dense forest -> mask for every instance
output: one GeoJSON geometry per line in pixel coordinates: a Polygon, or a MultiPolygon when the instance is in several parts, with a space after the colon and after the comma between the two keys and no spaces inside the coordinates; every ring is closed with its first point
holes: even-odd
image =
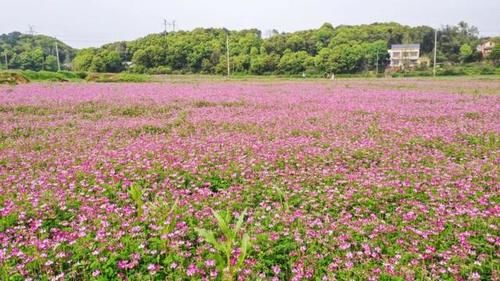
{"type": "Polygon", "coordinates": [[[12,32],[12,33],[0,35],[0,61],[3,68],[6,68],[5,62],[7,58],[8,67],[12,69],[34,70],[37,71],[42,70],[57,71],[56,42],[58,47],[60,62],[63,68],[70,68],[72,59],[75,58],[76,50],[62,42],[51,37],[43,35],[33,35],[23,34],[19,32],[12,32]]]}
{"type": "MultiPolygon", "coordinates": [[[[304,72],[313,74],[334,73],[355,73],[375,70],[377,66],[381,72],[388,63],[388,49],[392,44],[409,43],[420,43],[423,56],[431,57],[434,46],[434,29],[427,26],[410,27],[396,23],[376,23],[368,25],[347,26],[343,25],[335,27],[327,22],[318,29],[286,33],[273,31],[264,38],[260,30],[255,29],[232,31],[226,29],[200,28],[190,31],[183,31],[154,34],[129,42],[118,42],[105,45],[99,48],[89,48],[76,51],[59,41],[59,53],[65,67],[78,71],[101,72],[118,72],[125,71],[154,74],[183,73],[227,74],[226,40],[228,40],[230,63],[232,73],[251,74],[299,74],[304,72]]],[[[44,36],[31,36],[15,32],[0,36],[0,54],[6,54],[10,68],[41,70],[55,70],[55,39],[44,36]]],[[[478,29],[463,22],[455,26],[444,26],[438,32],[438,62],[451,64],[477,61],[482,58],[475,48],[480,41],[478,29]]]]}

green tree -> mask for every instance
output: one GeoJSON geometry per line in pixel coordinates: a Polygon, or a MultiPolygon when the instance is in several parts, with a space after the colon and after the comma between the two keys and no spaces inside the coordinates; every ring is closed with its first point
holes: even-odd
{"type": "Polygon", "coordinates": [[[102,56],[98,54],[97,54],[93,56],[91,64],[88,70],[88,71],[93,72],[105,72],[106,70],[105,62],[102,56]]]}
{"type": "Polygon", "coordinates": [[[324,48],[324,47],[328,46],[331,40],[335,35],[335,30],[333,26],[329,23],[324,23],[315,33],[315,38],[317,43],[318,49],[324,48]]]}
{"type": "Polygon", "coordinates": [[[316,59],[316,64],[320,72],[327,73],[353,73],[360,70],[364,57],[363,49],[358,45],[352,45],[344,44],[331,48],[325,48],[320,51],[316,59]]]}
{"type": "Polygon", "coordinates": [[[310,61],[310,56],[307,52],[303,51],[297,52],[293,52],[289,51],[282,56],[278,65],[279,72],[287,74],[298,74],[304,72],[308,68],[308,64],[310,61]]]}
{"type": "Polygon", "coordinates": [[[475,26],[470,26],[464,22],[460,22],[457,26],[452,26],[448,25],[439,30],[438,35],[438,50],[443,56],[446,61],[455,62],[463,62],[463,57],[461,54],[461,50],[462,46],[466,44],[470,46],[475,46],[479,43],[478,34],[478,30],[475,26]]]}
{"type": "MultiPolygon", "coordinates": [[[[52,67],[46,63],[46,59],[55,54],[55,43],[57,42],[59,49],[59,56],[62,62],[70,62],[73,58],[75,54],[75,50],[62,42],[48,36],[40,35],[26,35],[19,32],[14,32],[7,34],[0,34],[0,53],[7,53],[9,61],[9,68],[16,68],[34,70],[41,70],[48,67],[52,67]]],[[[49,58],[49,62],[53,63],[53,58],[49,58]]]]}
{"type": "Polygon", "coordinates": [[[90,68],[92,64],[93,59],[95,52],[93,49],[84,49],[80,51],[79,51],[74,59],[73,58],[72,64],[72,68],[77,71],[89,71],[90,68]]]}
{"type": "Polygon", "coordinates": [[[377,63],[380,70],[384,68],[387,60],[389,56],[387,48],[387,44],[384,40],[379,40],[372,43],[365,43],[361,45],[361,49],[364,55],[360,64],[358,71],[365,70],[372,70],[376,69],[377,63]],[[378,62],[377,60],[378,57],[378,62]]]}
{"type": "Polygon", "coordinates": [[[270,74],[275,72],[279,63],[279,55],[275,54],[270,54],[272,55],[266,54],[265,53],[251,58],[250,71],[251,73],[260,75],[265,74],[270,74]]]}
{"type": "Polygon", "coordinates": [[[488,60],[492,61],[492,62],[495,66],[499,66],[500,64],[500,45],[496,44],[491,53],[487,58],[488,58],[488,60]]]}
{"type": "Polygon", "coordinates": [[[292,50],[290,51],[297,52],[303,50],[305,50],[306,44],[305,39],[297,34],[294,34],[287,39],[286,44],[286,48],[292,50]]]}
{"type": "Polygon", "coordinates": [[[149,59],[149,57],[145,50],[139,49],[133,54],[132,61],[137,72],[144,72],[147,68],[151,68],[152,64],[149,59]]]}
{"type": "Polygon", "coordinates": [[[247,73],[250,67],[251,63],[251,56],[246,54],[241,54],[239,55],[231,58],[233,72],[240,73],[247,73]]]}
{"type": "Polygon", "coordinates": [[[38,71],[43,69],[44,63],[44,57],[43,50],[39,48],[36,49],[31,51],[27,51],[20,54],[19,57],[19,61],[21,68],[21,69],[28,70],[33,70],[38,71]]]}
{"type": "Polygon", "coordinates": [[[50,55],[46,57],[44,64],[44,69],[48,71],[57,71],[58,69],[57,59],[55,56],[51,55],[50,55]]]}
{"type": "Polygon", "coordinates": [[[107,72],[119,72],[123,70],[123,66],[119,53],[116,51],[104,51],[101,55],[104,65],[104,71],[107,72]]]}
{"type": "Polygon", "coordinates": [[[473,50],[471,46],[467,44],[463,44],[460,48],[460,58],[461,62],[465,62],[469,60],[469,59],[472,55],[473,54],[473,50]]]}

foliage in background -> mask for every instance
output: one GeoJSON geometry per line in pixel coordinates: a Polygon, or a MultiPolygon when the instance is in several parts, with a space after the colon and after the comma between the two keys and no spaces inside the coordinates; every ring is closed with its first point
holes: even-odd
{"type": "MultiPolygon", "coordinates": [[[[417,43],[421,45],[422,56],[429,58],[433,56],[434,40],[434,29],[427,26],[410,27],[396,23],[378,23],[354,26],[342,25],[336,27],[326,22],[320,28],[289,33],[280,33],[275,30],[264,36],[258,29],[235,31],[219,28],[198,28],[193,30],[154,34],[132,41],[107,44],[99,48],[89,48],[76,51],[59,41],[60,58],[64,68],[83,72],[116,73],[123,71],[148,74],[187,74],[191,73],[212,74],[227,74],[226,37],[229,36],[230,69],[232,73],[242,75],[294,75],[323,76],[331,73],[342,74],[352,74],[373,71],[383,72],[388,64],[389,56],[387,52],[392,44],[417,43]]],[[[55,39],[42,35],[32,36],[14,32],[0,36],[0,55],[7,54],[10,68],[38,71],[42,70],[57,71],[57,59],[55,55],[55,39]]],[[[438,31],[438,64],[443,65],[460,64],[481,61],[481,54],[474,48],[480,43],[478,28],[461,21],[457,26],[445,25],[438,31]]],[[[485,61],[498,65],[498,51],[485,61]]],[[[1,68],[6,68],[5,63],[1,60],[1,68]]]]}
{"type": "MultiPolygon", "coordinates": [[[[287,33],[273,32],[265,36],[257,29],[230,31],[226,29],[199,28],[189,32],[183,31],[168,33],[152,34],[134,41],[108,44],[96,49],[86,49],[79,52],[73,63],[75,69],[94,72],[117,72],[127,68],[132,72],[155,74],[188,73],[223,74],[227,73],[226,48],[226,36],[229,35],[230,63],[231,72],[239,74],[288,74],[293,75],[305,73],[312,75],[332,73],[355,73],[375,70],[378,62],[379,71],[383,71],[388,62],[388,50],[392,44],[409,43],[420,43],[423,55],[431,57],[434,46],[434,30],[427,26],[410,27],[395,23],[377,23],[368,25],[348,26],[343,25],[335,27],[327,23],[317,29],[287,33]]],[[[477,28],[462,22],[455,26],[445,26],[439,30],[438,62],[460,63],[476,61],[481,58],[474,48],[479,42],[477,28]]]]}
{"type": "Polygon", "coordinates": [[[18,32],[12,32],[12,33],[0,35],[0,61],[1,69],[5,69],[5,56],[7,56],[9,69],[17,69],[38,71],[42,70],[57,71],[57,66],[56,49],[55,45],[58,44],[59,56],[63,69],[69,69],[71,62],[75,55],[76,50],[56,39],[45,35],[29,35],[18,32]]]}
{"type": "Polygon", "coordinates": [[[38,81],[36,82],[44,81],[57,82],[80,81],[86,78],[87,73],[81,72],[59,71],[60,72],[44,71],[39,71],[26,70],[22,71],[0,71],[0,84],[22,84],[27,83],[31,81],[38,81]]]}
{"type": "Polygon", "coordinates": [[[4,71],[0,72],[0,85],[3,84],[7,84],[12,85],[28,83],[29,79],[24,75],[20,73],[16,72],[11,72],[4,71]]]}
{"type": "Polygon", "coordinates": [[[142,74],[124,73],[112,74],[114,73],[91,73],[93,74],[88,74],[85,79],[89,82],[109,83],[116,82],[147,82],[151,80],[151,77],[142,74]]]}

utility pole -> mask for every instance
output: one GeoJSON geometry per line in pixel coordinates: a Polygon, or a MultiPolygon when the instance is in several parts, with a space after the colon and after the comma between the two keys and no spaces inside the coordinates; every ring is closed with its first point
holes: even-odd
{"type": "Polygon", "coordinates": [[[36,34],[35,30],[35,26],[31,25],[29,25],[29,27],[28,34],[29,34],[31,38],[30,39],[32,48],[34,45],[34,35],[36,34]]]}
{"type": "Polygon", "coordinates": [[[61,71],[60,63],[59,54],[58,47],[58,43],[56,40],[55,45],[55,46],[57,61],[58,71],[61,71]]]}
{"type": "Polygon", "coordinates": [[[172,31],[175,32],[176,28],[176,21],[174,20],[171,22],[167,21],[167,19],[165,19],[163,20],[164,30],[165,34],[167,34],[167,28],[168,26],[172,26],[172,31]]]}
{"type": "Polygon", "coordinates": [[[226,52],[227,68],[227,72],[229,78],[230,75],[230,65],[229,48],[229,34],[226,34],[226,52]]]}
{"type": "Polygon", "coordinates": [[[29,25],[29,28],[28,33],[32,36],[36,34],[34,33],[36,33],[34,28],[36,27],[32,25],[29,25]]]}
{"type": "Polygon", "coordinates": [[[437,28],[435,29],[434,44],[434,56],[433,61],[434,59],[433,66],[433,77],[437,76],[436,75],[436,70],[437,54],[437,28]]]}

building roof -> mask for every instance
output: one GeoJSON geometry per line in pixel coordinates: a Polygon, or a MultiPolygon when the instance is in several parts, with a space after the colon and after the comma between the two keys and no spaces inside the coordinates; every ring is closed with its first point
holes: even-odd
{"type": "Polygon", "coordinates": [[[420,44],[393,44],[391,47],[391,49],[395,50],[396,49],[420,49],[420,44]]]}

